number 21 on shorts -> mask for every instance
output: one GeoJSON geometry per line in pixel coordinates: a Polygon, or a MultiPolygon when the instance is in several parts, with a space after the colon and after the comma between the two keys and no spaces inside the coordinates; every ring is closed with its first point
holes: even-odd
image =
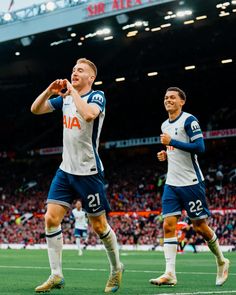
{"type": "Polygon", "coordinates": [[[100,203],[100,198],[99,193],[95,193],[94,195],[92,194],[88,195],[88,197],[87,197],[89,201],[88,205],[90,208],[94,208],[95,207],[100,206],[101,202],[100,203]]]}

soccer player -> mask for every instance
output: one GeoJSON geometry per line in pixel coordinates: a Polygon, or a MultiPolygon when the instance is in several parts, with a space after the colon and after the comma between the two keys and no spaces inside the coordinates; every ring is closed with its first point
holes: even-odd
{"type": "Polygon", "coordinates": [[[82,211],[82,206],[81,201],[78,200],[75,205],[75,207],[72,211],[72,215],[75,220],[75,226],[74,235],[76,239],[76,243],[78,250],[78,255],[81,256],[83,254],[81,246],[81,238],[84,239],[88,238],[87,237],[87,230],[88,224],[87,220],[86,213],[83,209],[82,211]]]}
{"type": "Polygon", "coordinates": [[[70,207],[77,193],[83,202],[83,207],[86,211],[92,227],[103,243],[110,263],[111,271],[105,289],[106,293],[118,291],[122,277],[123,266],[119,258],[119,253],[116,235],[107,222],[106,215],[110,208],[105,192],[103,170],[103,166],[98,154],[99,139],[105,115],[105,97],[103,91],[96,91],[92,90],[92,86],[97,74],[97,69],[94,63],[84,57],[78,60],[73,68],[71,76],[71,82],[65,79],[58,79],[51,83],[46,90],[41,93],[32,104],[31,109],[33,113],[38,115],[52,112],[56,110],[62,110],[63,116],[63,149],[62,162],[52,181],[48,195],[47,204],[47,210],[45,217],[46,238],[48,247],[48,253],[51,270],[51,274],[48,279],[34,290],[37,292],[44,292],[49,291],[54,288],[62,288],[65,284],[62,271],[62,253],[63,241],[61,225],[62,220],[67,211],[70,207]],[[50,97],[54,95],[60,95],[55,98],[50,97]]]}
{"type": "Polygon", "coordinates": [[[192,222],[194,230],[203,236],[207,243],[209,248],[216,258],[217,269],[216,286],[222,286],[228,278],[229,260],[224,257],[220,248],[217,236],[207,224],[206,219],[210,214],[206,203],[204,179],[197,160],[197,154],[204,152],[205,148],[204,144],[203,135],[197,119],[192,115],[181,110],[186,101],[186,96],[183,90],[176,87],[171,87],[167,89],[164,99],[164,105],[169,117],[161,126],[162,133],[160,137],[162,144],[166,146],[166,150],[162,150],[156,154],[159,161],[168,161],[168,166],[167,177],[162,198],[162,208],[164,221],[163,225],[164,233],[164,252],[166,263],[165,273],[158,278],[149,280],[151,284],[160,285],[175,285],[177,281],[175,269],[177,246],[176,228],[179,216],[181,215],[182,209],[186,210],[188,215],[192,222]]]}

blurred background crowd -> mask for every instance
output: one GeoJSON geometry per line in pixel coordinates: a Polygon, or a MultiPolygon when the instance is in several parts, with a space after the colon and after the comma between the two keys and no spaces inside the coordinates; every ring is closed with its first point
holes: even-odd
{"type": "MultiPolygon", "coordinates": [[[[116,162],[113,154],[107,157],[105,162],[107,195],[112,209],[112,215],[109,220],[117,235],[119,243],[123,245],[161,245],[163,236],[161,209],[161,198],[165,177],[166,166],[157,162],[152,153],[146,154],[137,154],[131,157],[116,154],[116,162]]],[[[17,160],[1,159],[2,170],[0,176],[0,181],[5,185],[1,187],[0,208],[0,243],[9,243],[32,244],[45,243],[44,230],[44,223],[45,203],[49,186],[61,157],[32,157],[27,159],[17,160]]],[[[236,245],[236,182],[234,162],[225,160],[213,165],[209,164],[209,158],[206,157],[207,161],[203,161],[203,170],[205,175],[209,208],[213,212],[208,222],[216,232],[222,245],[236,245]]],[[[76,241],[73,235],[74,221],[69,210],[63,222],[64,243],[72,244],[76,241]]],[[[89,226],[88,244],[95,245],[100,242],[89,226]]],[[[192,231],[190,236],[197,245],[202,245],[206,242],[192,231]]],[[[191,224],[184,214],[181,220],[191,224]]]]}

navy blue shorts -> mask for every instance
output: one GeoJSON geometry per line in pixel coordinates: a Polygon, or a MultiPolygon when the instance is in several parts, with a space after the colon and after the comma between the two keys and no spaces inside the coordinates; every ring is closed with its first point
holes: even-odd
{"type": "Polygon", "coordinates": [[[74,232],[74,236],[76,237],[80,237],[85,238],[87,237],[87,230],[85,229],[81,229],[75,228],[74,232]]]}
{"type": "Polygon", "coordinates": [[[181,215],[183,209],[186,210],[188,215],[190,219],[201,219],[206,218],[211,215],[206,202],[205,191],[205,182],[201,182],[195,185],[179,187],[169,185],[165,183],[162,199],[162,204],[163,216],[164,218],[170,216],[176,216],[181,215]]]}
{"type": "Polygon", "coordinates": [[[47,203],[53,203],[62,205],[70,208],[73,200],[79,197],[82,201],[82,205],[87,214],[93,216],[98,216],[106,212],[107,214],[110,210],[110,206],[106,197],[104,182],[104,178],[103,173],[99,173],[94,175],[84,176],[73,175],[65,172],[59,168],[56,173],[52,181],[49,191],[48,196],[47,203]]]}

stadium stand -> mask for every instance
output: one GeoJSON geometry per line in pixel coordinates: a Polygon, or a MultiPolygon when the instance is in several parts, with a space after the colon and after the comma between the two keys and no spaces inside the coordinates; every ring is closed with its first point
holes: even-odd
{"type": "MultiPolygon", "coordinates": [[[[161,194],[164,182],[164,167],[158,163],[151,152],[144,154],[135,152],[132,156],[127,156],[127,151],[108,153],[105,161],[107,166],[107,192],[113,212],[109,219],[117,235],[120,245],[151,245],[156,246],[162,244],[161,194]],[[113,156],[113,162],[109,161],[113,156]]],[[[27,159],[15,160],[1,159],[1,166],[6,168],[1,170],[0,179],[2,184],[0,204],[1,211],[0,216],[0,243],[31,245],[45,243],[43,215],[45,211],[45,202],[50,181],[61,157],[38,157],[33,156],[27,159]]],[[[236,182],[227,176],[235,165],[230,159],[225,157],[225,161],[212,159],[214,166],[205,165],[204,170],[206,177],[208,203],[213,215],[209,218],[209,223],[219,236],[219,240],[222,245],[236,245],[236,182]]],[[[63,229],[65,244],[74,244],[73,227],[73,221],[68,213],[63,222],[63,229]]],[[[100,243],[95,234],[89,229],[88,245],[95,245],[100,243]]],[[[199,236],[195,236],[197,245],[204,245],[205,241],[199,236]]]]}

